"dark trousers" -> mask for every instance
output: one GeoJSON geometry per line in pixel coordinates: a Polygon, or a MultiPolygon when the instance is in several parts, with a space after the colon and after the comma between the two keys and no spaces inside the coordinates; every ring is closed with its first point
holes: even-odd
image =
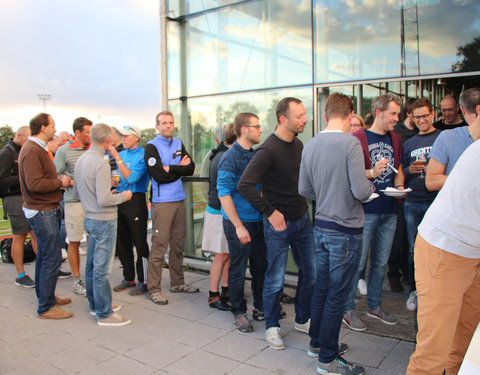
{"type": "Polygon", "coordinates": [[[400,279],[402,275],[406,278],[408,278],[408,262],[409,246],[407,238],[406,226],[404,212],[404,205],[403,202],[399,205],[398,210],[397,223],[394,237],[390,255],[388,262],[388,271],[387,275],[390,280],[395,279],[400,279]]]}
{"type": "Polygon", "coordinates": [[[128,281],[135,281],[135,273],[133,245],[137,252],[137,257],[136,268],[138,281],[142,283],[146,282],[146,276],[148,264],[149,250],[147,239],[147,231],[148,211],[146,203],[146,197],[144,193],[134,193],[131,200],[123,203],[118,206],[118,225],[116,247],[116,251],[122,265],[124,279],[128,281]]]}

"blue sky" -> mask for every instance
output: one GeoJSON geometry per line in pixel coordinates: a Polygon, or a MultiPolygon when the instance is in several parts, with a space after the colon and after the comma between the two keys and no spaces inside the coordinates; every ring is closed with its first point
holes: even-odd
{"type": "Polygon", "coordinates": [[[141,128],[154,127],[154,115],[159,111],[159,2],[154,0],[0,0],[0,50],[2,56],[0,60],[0,126],[7,124],[15,129],[28,123],[32,117],[43,110],[43,105],[37,94],[52,94],[52,99],[46,102],[46,112],[50,113],[56,122],[58,130],[70,131],[74,118],[81,116],[89,117],[94,123],[101,122],[116,126],[127,124],[135,125],[141,128]]]}

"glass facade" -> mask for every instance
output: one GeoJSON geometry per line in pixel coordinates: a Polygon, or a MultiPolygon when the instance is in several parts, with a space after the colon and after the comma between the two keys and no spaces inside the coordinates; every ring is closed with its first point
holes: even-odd
{"type": "MultiPolygon", "coordinates": [[[[238,112],[249,111],[259,115],[263,140],[275,129],[275,104],[285,96],[298,96],[306,105],[309,124],[300,138],[305,142],[324,126],[321,106],[329,92],[344,92],[356,102],[356,112],[365,115],[370,111],[370,103],[375,96],[388,91],[394,92],[404,97],[428,96],[437,107],[442,96],[448,93],[458,94],[466,87],[480,84],[480,1],[470,0],[257,0],[243,1],[212,0],[169,0],[168,5],[168,92],[169,108],[175,114],[178,134],[191,152],[197,167],[195,177],[204,177],[207,173],[206,162],[208,153],[222,137],[221,129],[232,121],[238,112]]],[[[188,235],[186,254],[199,255],[203,211],[205,204],[205,182],[197,180],[185,183],[191,185],[191,215],[194,228],[188,235]]]]}

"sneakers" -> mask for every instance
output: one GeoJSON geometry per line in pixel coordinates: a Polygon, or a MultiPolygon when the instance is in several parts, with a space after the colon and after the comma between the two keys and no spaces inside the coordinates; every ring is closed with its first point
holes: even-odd
{"type": "MultiPolygon", "coordinates": [[[[117,312],[121,310],[122,306],[120,305],[111,305],[111,309],[113,312],[117,312]]],[[[96,316],[96,312],[94,310],[90,310],[90,315],[95,316],[96,316]]]]}
{"type": "Polygon", "coordinates": [[[113,314],[108,317],[104,319],[98,319],[96,323],[100,326],[108,326],[115,327],[124,326],[129,324],[133,321],[125,318],[118,314],[118,313],[114,312],[113,314]]]}
{"type": "Polygon", "coordinates": [[[281,350],[285,348],[285,346],[280,334],[280,327],[272,327],[268,329],[267,329],[265,333],[265,337],[268,344],[272,349],[281,350]]]}
{"type": "Polygon", "coordinates": [[[75,278],[73,285],[73,292],[78,295],[84,297],[86,297],[86,288],[84,283],[82,279],[80,278],[75,278]]]}
{"type": "MultiPolygon", "coordinates": [[[[318,357],[320,350],[320,348],[314,348],[310,346],[309,345],[309,349],[307,351],[307,355],[310,357],[314,358],[318,357]]],[[[347,352],[349,349],[348,345],[345,343],[339,343],[339,351],[338,355],[340,356],[347,352]]]]}
{"type": "Polygon", "coordinates": [[[231,305],[230,305],[218,295],[217,296],[213,296],[208,298],[208,303],[210,308],[217,308],[218,310],[225,311],[231,311],[231,305]]]}
{"type": "Polygon", "coordinates": [[[391,291],[394,292],[401,292],[403,291],[403,287],[400,279],[398,278],[392,278],[394,279],[389,279],[389,283],[391,291]]]}
{"type": "Polygon", "coordinates": [[[406,307],[409,311],[413,311],[417,310],[417,293],[416,291],[412,291],[409,295],[409,296],[406,302],[406,307]]]}
{"type": "Polygon", "coordinates": [[[198,293],[199,291],[199,289],[190,285],[185,284],[181,284],[183,285],[173,286],[170,288],[170,292],[175,293],[198,293]]]}
{"type": "Polygon", "coordinates": [[[295,322],[294,326],[295,330],[299,331],[300,332],[308,334],[309,333],[310,323],[310,319],[308,319],[308,321],[302,324],[300,323],[295,322]]]}
{"type": "Polygon", "coordinates": [[[264,312],[254,308],[252,311],[252,318],[257,321],[264,321],[265,317],[264,316],[264,312]]]}
{"type": "Polygon", "coordinates": [[[25,274],[24,276],[19,279],[17,277],[15,280],[15,285],[21,286],[25,288],[34,288],[35,286],[35,282],[30,278],[28,274],[25,274]]]}
{"type": "Polygon", "coordinates": [[[156,304],[160,305],[164,305],[168,304],[168,299],[160,292],[152,292],[154,293],[150,293],[150,299],[156,304]]]}
{"type": "Polygon", "coordinates": [[[349,362],[344,359],[339,355],[335,360],[327,364],[319,362],[317,368],[317,374],[330,374],[351,375],[362,375],[365,373],[365,369],[362,367],[349,362]]]}
{"type": "Polygon", "coordinates": [[[143,294],[147,292],[147,285],[143,283],[139,282],[137,282],[135,288],[134,288],[129,291],[129,295],[134,296],[138,296],[143,294]]]}
{"type": "Polygon", "coordinates": [[[116,292],[120,292],[132,289],[136,286],[135,282],[131,282],[124,280],[122,280],[119,284],[113,287],[113,290],[116,292]]]}
{"type": "Polygon", "coordinates": [[[373,310],[368,309],[367,312],[367,316],[378,319],[384,323],[388,325],[394,325],[398,323],[398,320],[380,307],[377,308],[373,310]]]}
{"type": "Polygon", "coordinates": [[[63,271],[60,269],[58,273],[58,279],[66,279],[71,277],[72,275],[72,273],[67,271],[63,271]]]}
{"type": "Polygon", "coordinates": [[[237,329],[242,332],[246,333],[251,332],[253,331],[253,327],[248,319],[247,315],[245,314],[234,315],[234,323],[237,329]]]}
{"type": "Polygon", "coordinates": [[[367,328],[363,321],[360,318],[357,313],[353,310],[349,312],[344,314],[342,322],[345,324],[351,329],[355,331],[365,331],[367,328]]]}
{"type": "Polygon", "coordinates": [[[71,312],[64,310],[57,305],[56,305],[51,308],[51,309],[44,313],[40,315],[38,315],[38,318],[43,319],[50,319],[57,320],[70,318],[74,315],[71,312]]]}
{"type": "Polygon", "coordinates": [[[293,304],[295,301],[295,297],[290,296],[287,294],[283,292],[282,292],[280,296],[280,303],[283,304],[293,304]]]}
{"type": "Polygon", "coordinates": [[[359,279],[357,286],[358,290],[361,295],[366,296],[368,293],[367,284],[365,280],[363,279],[359,279]]]}

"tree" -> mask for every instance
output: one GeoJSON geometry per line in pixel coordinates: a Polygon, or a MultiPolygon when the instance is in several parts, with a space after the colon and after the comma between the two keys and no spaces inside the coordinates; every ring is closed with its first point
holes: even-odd
{"type": "Polygon", "coordinates": [[[13,138],[15,136],[15,132],[13,130],[9,125],[6,125],[0,128],[0,147],[2,147],[7,144],[9,140],[13,138]]]}
{"type": "Polygon", "coordinates": [[[463,46],[458,47],[456,55],[461,59],[452,66],[452,71],[475,71],[479,69],[480,65],[480,37],[475,37],[473,41],[463,46]]]}
{"type": "Polygon", "coordinates": [[[141,132],[141,138],[139,143],[142,148],[144,148],[147,143],[151,140],[156,137],[156,129],[154,128],[149,128],[145,129],[142,129],[141,132]]]}

